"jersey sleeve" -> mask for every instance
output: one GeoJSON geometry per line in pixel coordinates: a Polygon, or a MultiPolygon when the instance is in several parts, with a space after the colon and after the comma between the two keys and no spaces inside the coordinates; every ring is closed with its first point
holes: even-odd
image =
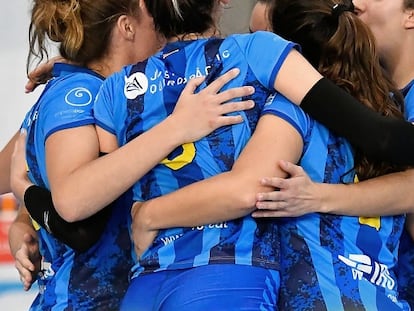
{"type": "Polygon", "coordinates": [[[259,31],[255,33],[237,37],[234,37],[238,44],[242,52],[246,56],[246,61],[255,75],[262,84],[270,90],[274,90],[274,82],[281,66],[289,53],[293,48],[300,49],[298,44],[288,41],[273,33],[263,31],[259,31]]]}
{"type": "Polygon", "coordinates": [[[276,93],[268,98],[266,103],[262,111],[262,115],[271,114],[277,116],[281,118],[293,126],[298,132],[301,136],[304,142],[309,131],[311,122],[310,118],[301,108],[294,104],[285,97],[279,93],[276,93]]]}
{"type": "Polygon", "coordinates": [[[406,120],[413,123],[414,121],[414,81],[412,81],[409,86],[409,88],[407,93],[405,96],[405,116],[406,120]]]}
{"type": "Polygon", "coordinates": [[[95,123],[92,111],[93,105],[97,92],[101,85],[102,80],[96,77],[91,76],[87,74],[83,75],[77,74],[62,80],[51,86],[47,93],[47,98],[42,98],[45,100],[44,107],[42,114],[45,135],[45,139],[55,132],[60,130],[93,124],[95,123]]]}
{"type": "Polygon", "coordinates": [[[93,111],[97,126],[102,128],[115,136],[117,133],[117,129],[118,119],[121,123],[121,119],[124,114],[121,109],[125,107],[124,85],[124,77],[123,70],[110,76],[105,80],[97,95],[94,105],[93,111]]]}

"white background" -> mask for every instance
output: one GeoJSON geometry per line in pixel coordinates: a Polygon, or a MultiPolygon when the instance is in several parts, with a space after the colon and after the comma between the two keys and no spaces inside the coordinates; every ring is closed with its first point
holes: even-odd
{"type": "Polygon", "coordinates": [[[0,147],[3,147],[18,129],[27,111],[38,96],[40,89],[33,94],[24,94],[24,86],[26,82],[26,59],[28,47],[29,4],[29,0],[18,0],[16,1],[2,1],[2,8],[0,11],[0,96],[1,103],[0,122],[0,147]]]}

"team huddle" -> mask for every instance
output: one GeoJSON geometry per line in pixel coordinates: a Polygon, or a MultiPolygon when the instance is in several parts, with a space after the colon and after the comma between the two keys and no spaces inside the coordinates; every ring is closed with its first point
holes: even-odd
{"type": "Polygon", "coordinates": [[[9,152],[10,174],[2,192],[12,191],[21,204],[19,214],[10,229],[9,242],[25,290],[37,283],[40,291],[29,310],[227,310],[380,310],[410,310],[414,305],[414,223],[412,217],[414,199],[409,182],[413,181],[414,147],[414,87],[414,68],[409,51],[413,48],[414,0],[262,0],[257,2],[250,18],[250,33],[221,36],[217,21],[230,0],[33,0],[28,68],[34,57],[45,55],[47,37],[59,44],[60,59],[44,64],[37,70],[51,72],[42,94],[23,120],[20,133],[12,139],[14,149],[6,148],[1,152],[9,152]]]}

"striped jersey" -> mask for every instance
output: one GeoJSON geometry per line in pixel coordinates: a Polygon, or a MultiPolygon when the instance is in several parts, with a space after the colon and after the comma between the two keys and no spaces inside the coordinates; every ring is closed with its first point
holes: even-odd
{"type": "MultiPolygon", "coordinates": [[[[279,221],[281,244],[281,281],[280,310],[371,310],[409,310],[407,304],[398,300],[397,286],[395,272],[399,241],[405,217],[401,216],[370,218],[343,216],[328,214],[314,213],[295,218],[284,218],[279,221]]],[[[278,104],[269,106],[276,108],[274,113],[294,126],[303,138],[304,146],[303,153],[299,163],[315,182],[352,184],[355,179],[353,152],[350,145],[344,138],[336,136],[322,125],[311,118],[298,107],[289,102],[282,95],[277,95],[274,100],[278,104]]]]}
{"type": "MultiPolygon", "coordinates": [[[[39,236],[40,244],[40,251],[43,257],[42,275],[38,280],[40,291],[30,310],[118,310],[123,296],[127,289],[129,269],[132,265],[131,252],[127,218],[132,201],[131,195],[125,195],[119,199],[105,231],[99,241],[86,252],[78,253],[56,239],[43,228],[35,225],[39,236]]],[[[87,125],[95,123],[92,111],[94,100],[103,81],[102,77],[89,70],[79,67],[66,64],[55,64],[53,71],[53,79],[49,81],[39,99],[28,113],[23,123],[23,127],[27,129],[27,162],[31,181],[38,185],[50,189],[46,171],[45,152],[45,142],[50,135],[60,130],[87,125]]]]}
{"type": "MultiPolygon", "coordinates": [[[[398,282],[400,294],[402,298],[407,300],[411,307],[414,308],[414,242],[407,230],[404,230],[401,239],[399,255],[398,270],[398,282]]],[[[405,116],[407,121],[414,122],[414,80],[413,80],[401,91],[405,97],[405,116]]]]}
{"type": "MultiPolygon", "coordinates": [[[[179,146],[158,165],[136,183],[133,188],[135,201],[144,201],[163,195],[190,184],[231,169],[234,162],[249,139],[262,112],[266,98],[274,91],[274,81],[280,67],[287,55],[295,45],[272,33],[258,32],[254,34],[234,35],[225,39],[213,38],[170,43],[160,52],[146,61],[125,68],[105,81],[96,102],[95,115],[98,125],[117,135],[121,146],[165,119],[173,110],[180,94],[189,79],[202,75],[207,76],[204,86],[230,69],[236,67],[240,69],[240,74],[223,89],[244,85],[252,85],[256,91],[252,98],[256,104],[253,109],[243,112],[244,123],[220,128],[199,141],[179,146]]],[[[156,271],[189,268],[215,263],[225,263],[253,265],[277,270],[279,266],[278,232],[277,227],[272,221],[264,220],[256,221],[249,216],[236,220],[190,228],[173,228],[160,231],[152,246],[144,253],[133,269],[133,276],[156,271]]]]}

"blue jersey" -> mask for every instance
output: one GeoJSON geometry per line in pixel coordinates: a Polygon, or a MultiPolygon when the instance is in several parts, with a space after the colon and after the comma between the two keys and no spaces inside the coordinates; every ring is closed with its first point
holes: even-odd
{"type": "MultiPolygon", "coordinates": [[[[249,139],[262,112],[266,98],[274,91],[274,81],[281,64],[295,45],[271,33],[259,32],[252,35],[236,35],[223,39],[214,38],[192,41],[183,41],[168,44],[162,51],[146,61],[125,68],[119,73],[106,80],[96,102],[95,115],[98,125],[117,135],[120,144],[126,143],[163,120],[172,112],[187,80],[200,75],[207,75],[206,84],[233,67],[241,68],[239,76],[224,88],[246,85],[254,86],[256,91],[252,98],[257,105],[252,109],[243,113],[245,122],[241,124],[221,128],[201,140],[178,147],[169,156],[142,178],[133,188],[135,201],[145,201],[168,193],[190,184],[231,169],[234,162],[249,139]]],[[[134,275],[156,271],[190,268],[215,263],[243,264],[275,269],[279,267],[278,233],[277,226],[271,221],[261,220],[257,221],[248,216],[236,220],[190,228],[174,228],[161,231],[151,247],[144,253],[133,269],[134,275]]]]}
{"type": "Polygon", "coordinates": [[[414,86],[414,80],[412,80],[402,91],[403,94],[405,98],[405,108],[404,106],[405,116],[406,120],[410,122],[414,122],[414,89],[413,84],[414,86]]]}
{"type": "MultiPolygon", "coordinates": [[[[33,304],[31,310],[71,310],[75,309],[90,310],[118,310],[122,298],[128,285],[128,271],[132,264],[130,253],[131,245],[129,237],[127,217],[132,200],[131,195],[126,194],[119,199],[105,231],[99,241],[90,249],[83,253],[78,253],[57,240],[44,229],[36,226],[40,242],[40,249],[43,259],[43,275],[38,281],[40,288],[40,292],[33,304]]],[[[93,103],[97,93],[104,79],[89,70],[83,68],[65,64],[55,64],[53,73],[54,78],[46,85],[45,89],[37,102],[28,113],[23,124],[27,131],[27,161],[31,182],[49,189],[49,183],[46,172],[45,155],[45,142],[50,135],[60,130],[87,125],[95,123],[92,111],[93,103]]]]}
{"type": "MultiPolygon", "coordinates": [[[[401,239],[399,255],[398,272],[398,283],[400,290],[400,294],[402,298],[407,300],[412,308],[414,308],[414,242],[407,230],[404,230],[401,239]]],[[[414,81],[413,79],[402,91],[405,98],[405,116],[408,121],[414,122],[414,81]]]]}
{"type": "MultiPolygon", "coordinates": [[[[399,240],[404,222],[404,216],[372,218],[365,218],[313,213],[301,217],[281,219],[279,223],[281,240],[281,281],[280,310],[371,310],[410,310],[405,302],[399,302],[398,298],[395,273],[399,240]]],[[[298,107],[289,102],[282,95],[277,95],[275,100],[278,104],[266,106],[276,108],[273,112],[291,124],[302,136],[304,144],[303,154],[299,163],[315,182],[332,183],[353,183],[355,179],[353,153],[349,143],[343,138],[336,136],[323,126],[311,118],[298,107]]]]}

